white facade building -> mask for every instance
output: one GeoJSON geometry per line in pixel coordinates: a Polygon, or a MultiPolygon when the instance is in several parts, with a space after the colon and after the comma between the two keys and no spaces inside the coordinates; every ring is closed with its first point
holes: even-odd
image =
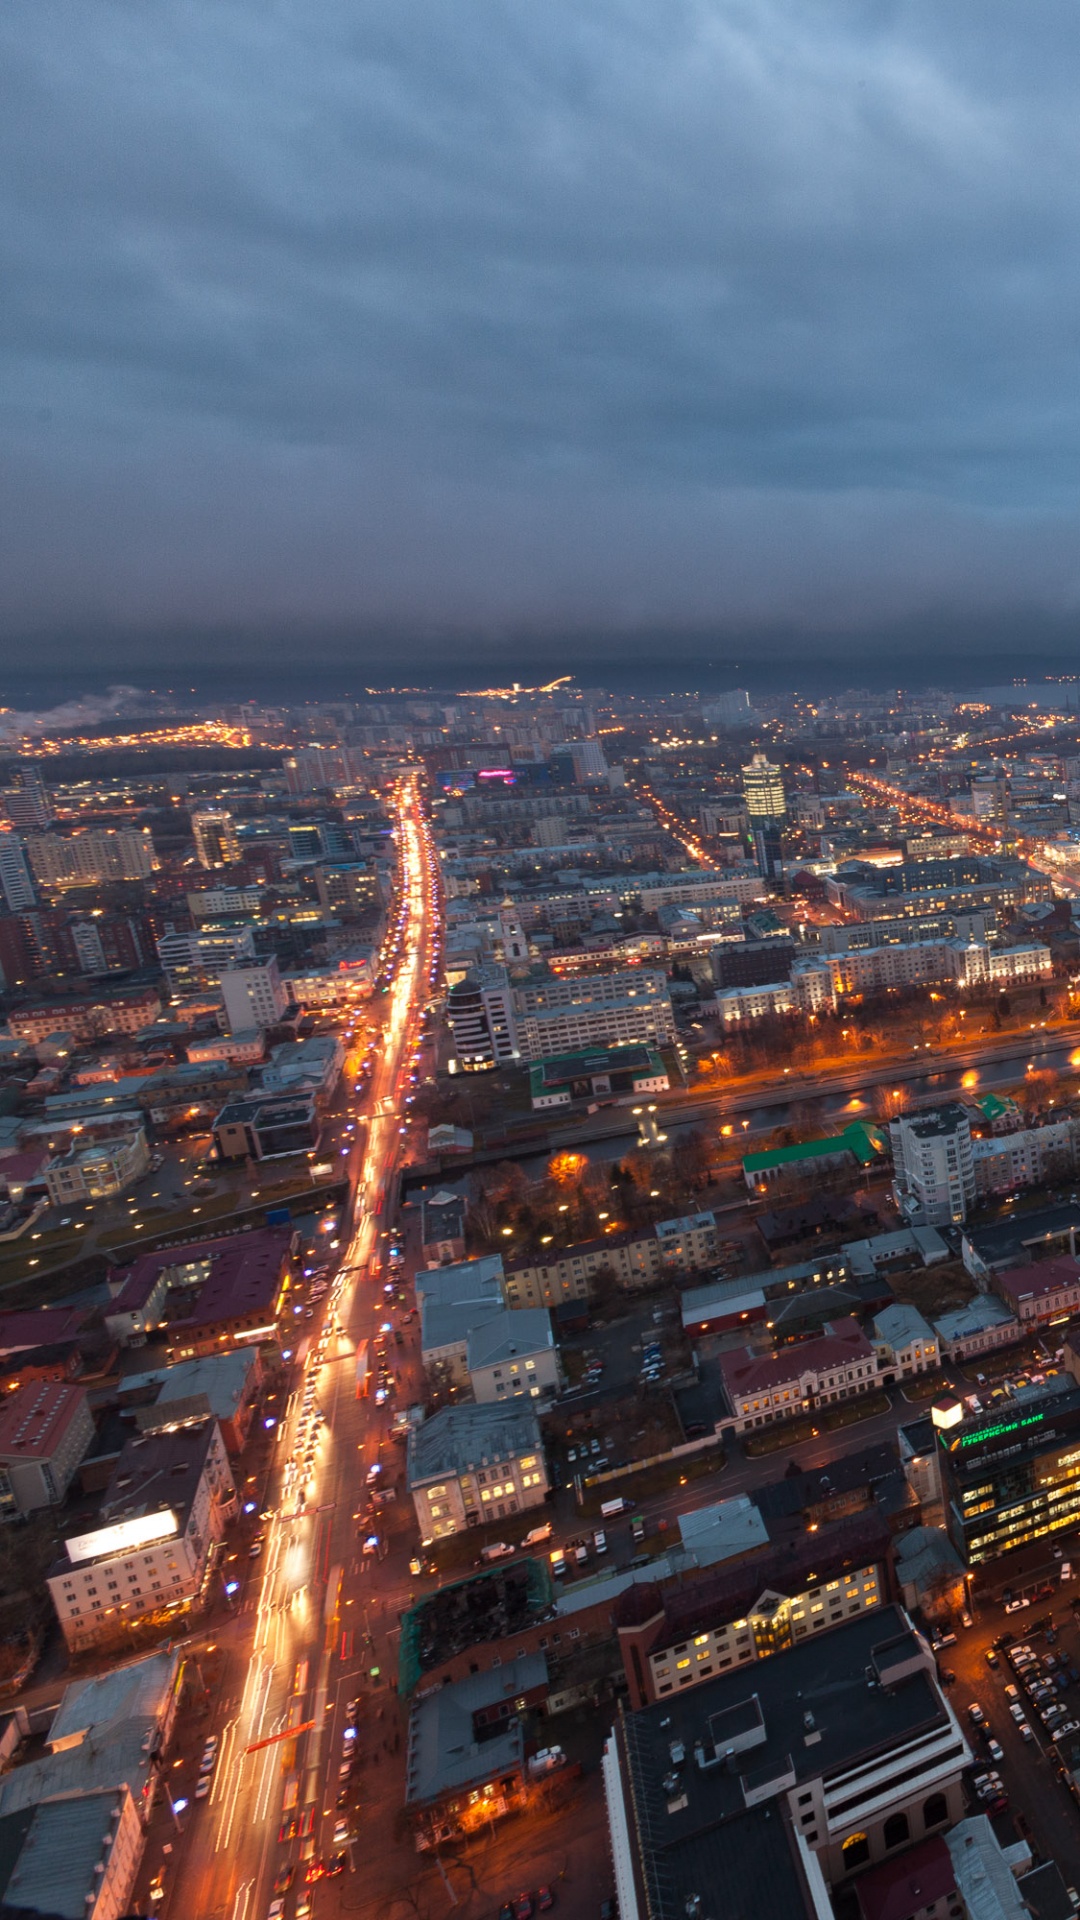
{"type": "Polygon", "coordinates": [[[900,1117],[890,1124],[897,1199],[906,1219],[931,1226],[964,1223],[977,1195],[969,1113],[955,1102],[936,1111],[900,1117]]]}
{"type": "Polygon", "coordinates": [[[264,1030],[277,1024],[288,1006],[288,992],[281,978],[276,955],[268,960],[226,969],[222,974],[220,983],[229,1029],[232,1034],[247,1033],[254,1029],[264,1030]]]}

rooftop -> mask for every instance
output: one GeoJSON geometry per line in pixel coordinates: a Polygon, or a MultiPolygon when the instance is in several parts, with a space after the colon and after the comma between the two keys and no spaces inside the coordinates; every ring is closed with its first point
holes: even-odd
{"type": "Polygon", "coordinates": [[[481,1569],[465,1579],[432,1591],[402,1616],[399,1661],[399,1693],[408,1698],[425,1673],[476,1644],[513,1635],[550,1616],[555,1599],[547,1559],[529,1557],[481,1569]]]}
{"type": "Polygon", "coordinates": [[[990,1225],[964,1228],[965,1244],[983,1266],[994,1268],[1022,1265],[1026,1250],[1039,1246],[1050,1240],[1067,1237],[1073,1228],[1080,1230],[1080,1205],[1068,1204],[1029,1212],[1011,1212],[990,1225]]]}
{"type": "MultiPolygon", "coordinates": [[[[763,1824],[764,1806],[747,1806],[746,1796],[793,1775],[796,1783],[829,1777],[893,1751],[925,1730],[954,1726],[934,1681],[932,1659],[900,1608],[886,1607],[746,1670],[704,1682],[620,1720],[651,1913],[659,1920],[677,1920],[685,1913],[687,1896],[706,1888],[729,1914],[798,1915],[792,1883],[796,1877],[779,1840],[786,1827],[775,1818],[763,1824]],[[733,1747],[727,1766],[708,1766],[710,1759],[733,1747]],[[771,1878],[775,1873],[787,1880],[787,1904],[771,1878]]],[[[955,1736],[958,1765],[967,1749],[958,1730],[955,1736]]]]}
{"type": "Polygon", "coordinates": [[[143,1307],[163,1271],[168,1273],[170,1285],[188,1289],[189,1312],[169,1312],[170,1323],[192,1328],[258,1313],[273,1313],[292,1242],[292,1228],[268,1228],[151,1251],[140,1256],[129,1270],[109,1310],[114,1313],[143,1307]]]}
{"type": "Polygon", "coordinates": [[[808,1374],[873,1358],[873,1348],[854,1319],[850,1317],[830,1323],[828,1329],[819,1336],[787,1346],[772,1354],[757,1355],[747,1348],[719,1353],[718,1361],[725,1388],[729,1394],[742,1395],[753,1392],[767,1391],[808,1374]]]}
{"type": "Polygon", "coordinates": [[[1068,1255],[1044,1260],[1022,1267],[997,1272],[994,1284],[1008,1305],[1018,1306],[1024,1301],[1041,1298],[1064,1289],[1075,1287],[1080,1279],[1080,1261],[1068,1255]]]}
{"type": "Polygon", "coordinates": [[[528,1406],[513,1404],[465,1404],[443,1408],[410,1432],[408,1443],[408,1476],[410,1487],[441,1475],[455,1476],[529,1452],[541,1453],[540,1429],[536,1416],[528,1406]]]}
{"type": "Polygon", "coordinates": [[[814,1160],[845,1151],[850,1152],[861,1165],[868,1165],[881,1158],[886,1150],[885,1137],[880,1129],[867,1122],[852,1122],[838,1134],[816,1140],[746,1156],[743,1161],[744,1172],[751,1174],[774,1167],[814,1160]]]}
{"type": "Polygon", "coordinates": [[[71,1338],[87,1321],[87,1311],[83,1308],[58,1306],[0,1312],[0,1356],[71,1338]]]}
{"type": "MultiPolygon", "coordinates": [[[[113,1835],[126,1798],[126,1787],[118,1785],[46,1802],[35,1807],[24,1825],[24,1810],[10,1817],[13,1828],[22,1839],[0,1898],[5,1911],[49,1915],[51,1920],[84,1920],[91,1901],[96,1900],[101,1884],[96,1868],[108,1850],[102,1839],[113,1835]]],[[[0,1815],[0,1827],[7,1829],[9,1820],[0,1815]]],[[[10,1852],[0,1839],[0,1846],[10,1859],[10,1852]]]]}
{"type": "Polygon", "coordinates": [[[478,1740],[473,1717],[479,1712],[547,1685],[547,1665],[543,1655],[519,1655],[503,1666],[437,1690],[416,1702],[410,1716],[406,1803],[427,1804],[445,1794],[493,1781],[499,1774],[519,1769],[524,1759],[524,1733],[517,1716],[501,1721],[492,1736],[478,1740]]]}
{"type": "Polygon", "coordinates": [[[54,1452],[73,1421],[81,1415],[86,1407],[86,1395],[81,1387],[45,1379],[23,1387],[0,1402],[0,1459],[10,1462],[22,1459],[49,1459],[54,1452]]]}
{"type": "Polygon", "coordinates": [[[467,1365],[470,1372],[482,1367],[490,1366],[528,1354],[551,1350],[554,1344],[549,1311],[545,1308],[511,1310],[504,1309],[470,1328],[467,1346],[467,1365]]]}
{"type": "Polygon", "coordinates": [[[911,1920],[912,1915],[931,1908],[955,1888],[955,1877],[949,1851],[942,1836],[936,1835],[860,1875],[856,1887],[862,1920],[911,1920]]]}

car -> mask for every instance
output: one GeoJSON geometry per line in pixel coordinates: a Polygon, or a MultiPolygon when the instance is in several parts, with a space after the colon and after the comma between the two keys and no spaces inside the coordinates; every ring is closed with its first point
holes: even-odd
{"type": "Polygon", "coordinates": [[[1017,1729],[1022,1739],[1031,1743],[1034,1739],[1034,1734],[1030,1725],[1025,1720],[1021,1720],[1018,1724],[1017,1729]]]}
{"type": "Polygon", "coordinates": [[[968,1711],[969,1717],[975,1726],[980,1726],[985,1720],[985,1715],[984,1711],[979,1703],[974,1702],[969,1705],[968,1711]]]}
{"type": "Polygon", "coordinates": [[[247,1555],[251,1559],[257,1558],[263,1553],[265,1542],[263,1537],[258,1537],[252,1541],[247,1555]]]}
{"type": "Polygon", "coordinates": [[[212,1779],[210,1775],[206,1774],[199,1777],[194,1792],[194,1797],[198,1800],[207,1797],[211,1789],[212,1779]]]}
{"type": "Polygon", "coordinates": [[[271,1903],[267,1915],[267,1920],[282,1920],[285,1909],[285,1904],[284,1900],[280,1898],[276,1898],[271,1903]]]}
{"type": "Polygon", "coordinates": [[[1066,1893],[1074,1912],[1080,1912],[1080,1892],[1073,1886],[1070,1885],[1066,1887],[1066,1893]]]}
{"type": "Polygon", "coordinates": [[[1008,1683],[1004,1689],[1004,1694],[1007,1700],[1014,1701],[1019,1698],[1019,1688],[1013,1683],[1008,1683]]]}
{"type": "Polygon", "coordinates": [[[608,1897],[601,1901],[599,1910],[600,1920],[618,1920],[618,1904],[615,1898],[608,1897]]]}
{"type": "Polygon", "coordinates": [[[997,1739],[989,1736],[987,1744],[989,1753],[995,1761],[1001,1761],[1004,1757],[1003,1749],[997,1739]]]}
{"type": "Polygon", "coordinates": [[[988,1666],[993,1670],[999,1669],[1000,1663],[999,1656],[993,1647],[985,1649],[985,1658],[988,1666]]]}
{"type": "Polygon", "coordinates": [[[1080,1720],[1072,1718],[1057,1727],[1055,1731],[1055,1738],[1058,1739],[1071,1735],[1080,1730],[1080,1720]]]}
{"type": "Polygon", "coordinates": [[[532,1920],[534,1909],[533,1899],[531,1893],[523,1892],[517,1896],[513,1904],[515,1920],[532,1920]]]}
{"type": "Polygon", "coordinates": [[[1022,1704],[1018,1701],[1010,1702],[1009,1711],[1016,1724],[1019,1726],[1025,1722],[1026,1716],[1026,1710],[1022,1704]]]}
{"type": "Polygon", "coordinates": [[[350,1841],[351,1835],[348,1823],[339,1819],[335,1824],[333,1836],[333,1844],[335,1849],[339,1849],[350,1841]]]}
{"type": "Polygon", "coordinates": [[[514,1909],[512,1903],[508,1901],[500,1905],[498,1920],[514,1920],[514,1909]]]}
{"type": "Polygon", "coordinates": [[[538,1889],[537,1898],[537,1905],[538,1911],[542,1912],[550,1910],[554,1903],[554,1896],[551,1888],[547,1886],[542,1886],[538,1889]]]}
{"type": "Polygon", "coordinates": [[[279,1825],[278,1838],[280,1844],[285,1844],[297,1837],[299,1826],[299,1817],[294,1814],[284,1818],[279,1825]]]}
{"type": "Polygon", "coordinates": [[[344,1851],[338,1851],[327,1859],[324,1870],[326,1877],[335,1877],[345,1872],[348,1863],[348,1854],[344,1851]]]}

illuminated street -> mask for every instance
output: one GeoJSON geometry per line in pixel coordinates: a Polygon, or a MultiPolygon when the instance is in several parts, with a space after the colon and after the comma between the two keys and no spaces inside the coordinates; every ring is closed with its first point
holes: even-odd
{"type": "MultiPolygon", "coordinates": [[[[291,1865],[296,1869],[288,1913],[333,1910],[335,1880],[305,1886],[306,1863],[342,1850],[332,1844],[344,1701],[358,1664],[363,1566],[354,1515],[369,1464],[377,1463],[391,1408],[356,1396],[356,1350],[382,1320],[383,1286],[366,1272],[382,1231],[383,1208],[405,1129],[401,1121],[422,1008],[431,991],[432,869],[415,779],[407,777],[396,799],[401,864],[399,901],[405,918],[387,992],[370,1003],[373,1022],[386,1007],[370,1084],[356,1111],[358,1141],[352,1169],[353,1215],[340,1269],[294,1367],[287,1410],[278,1429],[265,1502],[265,1548],[236,1615],[213,1634],[237,1680],[202,1731],[219,1733],[220,1754],[208,1802],[188,1808],[172,1885],[167,1874],[165,1914],[229,1915],[238,1920],[268,1912],[274,1879],[291,1865]]],[[[356,1870],[371,1838],[354,1817],[356,1870]]],[[[150,1848],[145,1871],[159,1864],[150,1848]]]]}

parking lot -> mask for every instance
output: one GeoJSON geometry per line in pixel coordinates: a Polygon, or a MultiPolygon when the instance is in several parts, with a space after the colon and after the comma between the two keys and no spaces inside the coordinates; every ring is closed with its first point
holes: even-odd
{"type": "MultiPolygon", "coordinates": [[[[1080,1731],[1064,1736],[1061,1730],[1080,1717],[1080,1643],[1080,1624],[1062,1589],[1051,1602],[1005,1617],[1004,1609],[980,1610],[973,1629],[959,1631],[956,1641],[937,1653],[942,1676],[955,1675],[948,1688],[954,1710],[977,1759],[970,1778],[991,1771],[999,1774],[1007,1805],[995,1821],[1006,1844],[1013,1823],[1042,1860],[1055,1858],[1068,1885],[1080,1888],[1080,1811],[1054,1740],[1055,1734],[1070,1751],[1075,1742],[1080,1764],[1080,1731]],[[1005,1648],[993,1649],[1005,1634],[1014,1634],[1016,1644],[1031,1649],[1014,1670],[1005,1648]],[[1041,1623],[1050,1621],[1050,1641],[1041,1623]],[[994,1756],[991,1741],[1000,1749],[1000,1759],[994,1756]],[[1047,1728],[1043,1715],[1057,1721],[1047,1728]]],[[[972,1789],[973,1808],[993,1813],[995,1798],[979,1799],[972,1789]]]]}

